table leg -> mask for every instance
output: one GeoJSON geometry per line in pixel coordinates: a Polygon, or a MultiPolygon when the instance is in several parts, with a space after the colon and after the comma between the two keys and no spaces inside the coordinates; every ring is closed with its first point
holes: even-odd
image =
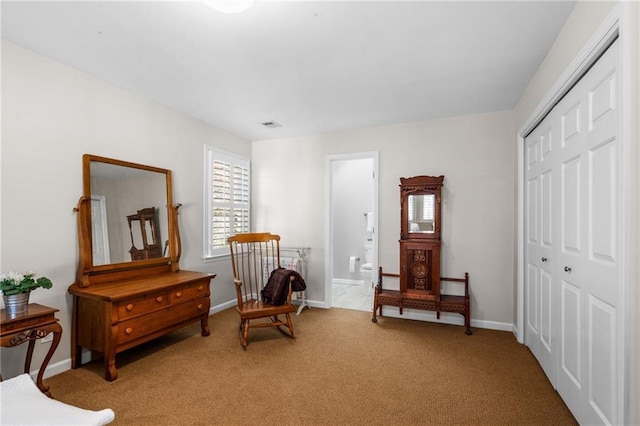
{"type": "MultiPolygon", "coordinates": [[[[59,344],[61,339],[62,329],[59,323],[53,323],[44,329],[52,333],[53,333],[53,340],[40,368],[37,378],[36,383],[39,389],[48,396],[52,397],[49,389],[51,388],[43,383],[43,376],[47,366],[59,344]]],[[[33,341],[29,341],[30,348],[33,341]]]]}
{"type": "Polygon", "coordinates": [[[24,373],[28,373],[30,372],[30,368],[35,342],[35,338],[31,338],[28,342],[28,346],[27,353],[25,360],[25,364],[24,373]]]}

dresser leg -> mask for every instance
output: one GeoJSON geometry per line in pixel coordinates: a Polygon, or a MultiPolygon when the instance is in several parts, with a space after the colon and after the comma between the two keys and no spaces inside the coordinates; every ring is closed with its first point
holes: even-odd
{"type": "Polygon", "coordinates": [[[77,316],[78,314],[78,297],[73,296],[72,319],[71,344],[71,368],[74,369],[81,367],[81,353],[82,347],[77,344],[78,324],[77,316]]]}
{"type": "Polygon", "coordinates": [[[116,380],[118,376],[116,366],[116,350],[115,337],[117,334],[117,327],[114,327],[115,330],[112,331],[113,341],[107,340],[105,352],[103,354],[104,359],[105,377],[106,381],[112,381],[116,380]]]}
{"type": "Polygon", "coordinates": [[[208,324],[208,314],[204,314],[201,320],[201,336],[205,337],[210,335],[210,332],[208,324]]]}
{"type": "Polygon", "coordinates": [[[106,356],[106,353],[105,356],[104,360],[105,374],[105,379],[108,381],[112,381],[116,380],[118,376],[116,366],[115,360],[115,356],[106,356]]]}
{"type": "Polygon", "coordinates": [[[80,367],[81,365],[81,347],[76,344],[72,344],[71,361],[71,367],[72,369],[76,369],[80,367]]]}

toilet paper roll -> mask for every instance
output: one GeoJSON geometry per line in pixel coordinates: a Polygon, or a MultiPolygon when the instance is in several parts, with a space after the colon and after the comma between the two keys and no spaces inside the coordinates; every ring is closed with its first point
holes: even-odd
{"type": "Polygon", "coordinates": [[[354,273],[356,269],[356,262],[357,258],[354,256],[350,256],[349,259],[349,271],[350,273],[354,273]]]}
{"type": "Polygon", "coordinates": [[[366,232],[373,232],[374,230],[374,216],[373,212],[367,212],[369,213],[365,213],[366,219],[366,232]]]}

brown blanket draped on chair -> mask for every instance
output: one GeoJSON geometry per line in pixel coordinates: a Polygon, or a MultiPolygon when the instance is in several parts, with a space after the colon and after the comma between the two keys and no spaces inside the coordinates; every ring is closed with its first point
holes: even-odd
{"type": "Polygon", "coordinates": [[[291,285],[292,291],[303,291],[306,289],[306,285],[303,279],[298,272],[280,267],[272,271],[266,286],[265,286],[261,292],[263,302],[275,305],[283,305],[286,301],[289,285],[291,285]]]}

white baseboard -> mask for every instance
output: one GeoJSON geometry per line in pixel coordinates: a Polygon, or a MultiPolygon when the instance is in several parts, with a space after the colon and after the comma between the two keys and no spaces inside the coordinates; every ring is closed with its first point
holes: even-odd
{"type": "Polygon", "coordinates": [[[328,309],[324,301],[321,301],[307,300],[307,304],[311,307],[324,309],[328,309]]]}
{"type": "MultiPolygon", "coordinates": [[[[407,319],[456,325],[464,325],[464,318],[459,314],[442,312],[438,321],[436,312],[417,310],[406,308],[403,309],[403,313],[401,316],[397,307],[383,306],[383,317],[390,317],[402,319],[407,319]]],[[[471,319],[471,327],[505,331],[513,331],[513,324],[491,321],[477,320],[471,319]]]]}
{"type": "MultiPolygon", "coordinates": [[[[464,326],[464,319],[460,314],[452,313],[441,313],[439,321],[435,312],[429,311],[417,310],[406,308],[403,309],[403,315],[400,315],[397,307],[383,306],[383,317],[390,317],[402,319],[407,319],[430,322],[441,323],[464,326]]],[[[515,335],[515,325],[510,323],[471,319],[471,327],[503,331],[512,331],[515,335]]],[[[324,301],[314,301],[308,300],[307,303],[312,307],[328,309],[324,301]]]]}
{"type": "Polygon", "coordinates": [[[210,307],[209,314],[210,315],[217,313],[237,305],[236,304],[236,300],[232,300],[215,306],[210,307]]]}
{"type": "Polygon", "coordinates": [[[331,281],[333,285],[342,285],[359,286],[363,286],[365,281],[361,280],[341,279],[339,279],[335,278],[331,281]]]}
{"type": "MultiPolygon", "coordinates": [[[[520,340],[518,340],[518,327],[514,323],[512,327],[512,332],[518,341],[520,342],[520,340]]],[[[524,339],[522,339],[522,342],[524,342],[524,339]]]]}
{"type": "MultiPolygon", "coordinates": [[[[48,365],[43,375],[44,379],[51,377],[64,372],[71,369],[71,359],[70,358],[48,365]]],[[[40,370],[36,370],[29,373],[29,374],[33,379],[35,381],[40,370]]]]}

